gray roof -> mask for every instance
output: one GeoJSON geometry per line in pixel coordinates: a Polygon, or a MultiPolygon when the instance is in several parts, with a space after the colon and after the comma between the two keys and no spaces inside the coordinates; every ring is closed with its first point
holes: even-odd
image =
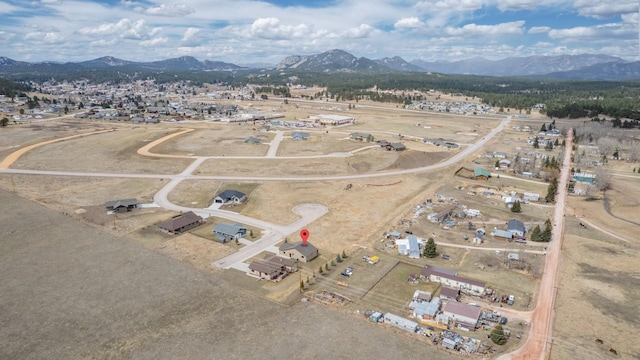
{"type": "Polygon", "coordinates": [[[292,132],[291,137],[294,138],[303,139],[307,139],[311,136],[310,135],[309,133],[299,132],[292,132]]]}
{"type": "Polygon", "coordinates": [[[509,238],[513,238],[513,234],[509,231],[496,229],[495,231],[494,229],[494,236],[497,237],[509,238]]]}
{"type": "Polygon", "coordinates": [[[235,190],[226,190],[216,196],[222,198],[225,202],[230,200],[236,197],[240,199],[241,199],[246,196],[245,194],[239,191],[235,190]]]}
{"type": "Polygon", "coordinates": [[[261,144],[262,142],[262,140],[258,138],[251,136],[244,140],[245,143],[257,144],[261,144]]]}
{"type": "Polygon", "coordinates": [[[429,277],[432,274],[439,276],[456,276],[457,272],[454,270],[437,267],[428,265],[425,265],[421,271],[421,275],[425,277],[429,277]]]}
{"type": "Polygon", "coordinates": [[[306,245],[301,244],[303,243],[301,242],[296,242],[292,243],[286,243],[280,246],[279,250],[282,251],[292,250],[294,249],[301,253],[303,255],[308,258],[309,257],[317,252],[317,248],[310,243],[308,241],[306,245]]]}
{"type": "Polygon", "coordinates": [[[444,307],[443,312],[447,312],[453,314],[463,316],[468,318],[472,318],[479,319],[481,311],[480,307],[458,302],[449,301],[444,307]]]}
{"type": "Polygon", "coordinates": [[[261,260],[255,260],[249,265],[249,269],[258,272],[267,274],[272,277],[277,275],[281,272],[283,265],[281,265],[267,261],[261,260]]]}
{"type": "Polygon", "coordinates": [[[138,203],[137,199],[133,198],[129,198],[131,199],[124,199],[106,202],[105,205],[108,208],[116,208],[121,206],[125,206],[125,207],[137,205],[138,203]]]}
{"type": "Polygon", "coordinates": [[[238,223],[234,224],[222,223],[218,223],[220,224],[216,224],[213,230],[214,233],[217,233],[230,236],[234,236],[239,233],[246,234],[247,230],[248,229],[244,226],[238,223]]]}
{"type": "Polygon", "coordinates": [[[524,233],[525,232],[525,228],[524,223],[518,220],[512,219],[508,221],[507,226],[507,230],[513,230],[520,231],[524,233]]]}

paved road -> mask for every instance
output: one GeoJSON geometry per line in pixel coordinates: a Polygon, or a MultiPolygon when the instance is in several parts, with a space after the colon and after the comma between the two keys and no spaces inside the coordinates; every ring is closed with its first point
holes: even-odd
{"type": "Polygon", "coordinates": [[[511,353],[503,355],[498,359],[546,359],[550,350],[549,345],[552,341],[553,311],[556,297],[557,285],[557,274],[559,266],[564,230],[564,219],[567,183],[569,179],[570,160],[572,145],[573,131],[569,130],[566,140],[565,155],[558,184],[558,194],[556,198],[556,205],[553,218],[554,227],[551,241],[548,247],[545,267],[539,289],[537,306],[532,315],[531,325],[528,336],[522,347],[511,353]]]}
{"type": "Polygon", "coordinates": [[[282,131],[276,131],[276,134],[273,140],[271,141],[269,149],[266,156],[268,158],[272,158],[276,157],[277,153],[280,143],[283,139],[284,132],[282,131]]]}

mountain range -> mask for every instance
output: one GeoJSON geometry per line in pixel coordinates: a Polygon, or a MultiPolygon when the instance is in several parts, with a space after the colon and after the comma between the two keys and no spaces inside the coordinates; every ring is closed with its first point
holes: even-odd
{"type": "MultiPolygon", "coordinates": [[[[624,80],[640,78],[640,62],[629,62],[614,56],[592,54],[549,56],[511,57],[499,60],[491,60],[480,58],[456,61],[441,61],[429,62],[417,59],[409,62],[397,56],[379,59],[369,59],[365,57],[357,57],[343,50],[336,49],[313,55],[290,55],[274,66],[266,67],[262,70],[285,72],[316,72],[337,73],[342,72],[365,73],[414,72],[432,72],[448,74],[459,74],[489,76],[538,76],[557,79],[601,80],[624,80]]],[[[81,62],[57,63],[52,62],[34,63],[18,61],[0,56],[0,74],[25,73],[55,71],[115,69],[138,71],[227,71],[232,72],[251,69],[250,68],[219,61],[200,61],[193,57],[187,56],[152,62],[137,62],[124,60],[109,56],[81,62]]]]}

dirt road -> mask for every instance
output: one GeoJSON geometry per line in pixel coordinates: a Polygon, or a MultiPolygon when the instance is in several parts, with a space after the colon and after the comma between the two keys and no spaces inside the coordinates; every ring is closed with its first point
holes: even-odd
{"type": "Polygon", "coordinates": [[[550,349],[549,345],[553,342],[552,334],[553,318],[553,312],[557,289],[557,272],[559,267],[564,231],[564,217],[567,185],[569,174],[572,145],[573,132],[571,129],[566,137],[565,157],[563,161],[561,173],[558,183],[558,191],[553,219],[553,230],[552,239],[547,248],[547,256],[544,271],[539,290],[537,305],[533,312],[529,334],[522,347],[511,353],[503,355],[498,359],[546,359],[550,349]]]}

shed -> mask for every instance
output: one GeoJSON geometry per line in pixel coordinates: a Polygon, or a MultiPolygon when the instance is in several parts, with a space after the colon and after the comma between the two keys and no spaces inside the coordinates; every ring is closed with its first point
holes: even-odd
{"type": "Polygon", "coordinates": [[[383,319],[384,315],[380,312],[374,312],[369,318],[371,322],[377,323],[381,321],[383,319]]]}
{"type": "Polygon", "coordinates": [[[412,332],[416,331],[418,327],[418,323],[390,313],[386,313],[384,316],[384,322],[395,327],[412,332]]]}
{"type": "Polygon", "coordinates": [[[446,348],[454,351],[457,343],[453,340],[447,338],[443,338],[442,342],[442,346],[446,348]]]}

